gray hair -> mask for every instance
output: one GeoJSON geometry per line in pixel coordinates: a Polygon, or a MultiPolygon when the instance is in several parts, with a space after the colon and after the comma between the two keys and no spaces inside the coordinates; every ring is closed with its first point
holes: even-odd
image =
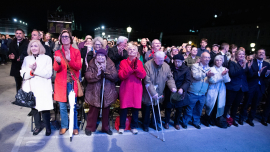
{"type": "Polygon", "coordinates": [[[158,39],[154,39],[152,42],[152,46],[153,48],[154,41],[159,41],[161,43],[158,39]]]}
{"type": "Polygon", "coordinates": [[[160,57],[164,58],[165,57],[165,53],[161,51],[157,51],[154,55],[156,56],[154,57],[160,57]]]}
{"type": "Polygon", "coordinates": [[[128,38],[127,38],[123,36],[119,36],[118,40],[117,41],[117,45],[124,42],[126,39],[128,42],[128,38]]]}
{"type": "Polygon", "coordinates": [[[204,55],[204,54],[208,54],[209,56],[211,55],[207,52],[203,52],[201,55],[202,58],[204,55]]]}
{"type": "Polygon", "coordinates": [[[221,59],[223,64],[224,60],[224,57],[222,55],[218,55],[214,58],[214,62],[217,60],[221,59]]]}
{"type": "Polygon", "coordinates": [[[135,49],[138,53],[138,47],[135,45],[132,44],[128,46],[128,50],[132,48],[136,48],[135,49]]]}

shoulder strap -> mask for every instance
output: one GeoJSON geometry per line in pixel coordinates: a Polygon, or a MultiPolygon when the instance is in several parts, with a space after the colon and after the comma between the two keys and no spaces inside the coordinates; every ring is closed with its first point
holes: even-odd
{"type": "Polygon", "coordinates": [[[74,72],[69,65],[62,51],[63,50],[59,50],[66,64],[70,70],[72,74],[76,80],[77,82],[78,79],[74,73],[74,72]]]}

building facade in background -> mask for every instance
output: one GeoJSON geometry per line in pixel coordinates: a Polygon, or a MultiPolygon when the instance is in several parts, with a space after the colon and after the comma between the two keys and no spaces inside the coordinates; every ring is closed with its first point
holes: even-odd
{"type": "Polygon", "coordinates": [[[28,29],[28,23],[24,21],[17,19],[0,19],[0,33],[3,34],[8,34],[12,36],[16,35],[15,34],[15,30],[18,28],[22,29],[27,35],[28,29]]]}

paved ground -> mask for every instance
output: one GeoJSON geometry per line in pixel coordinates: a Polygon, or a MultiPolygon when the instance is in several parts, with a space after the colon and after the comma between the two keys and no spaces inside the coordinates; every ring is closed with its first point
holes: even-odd
{"type": "MultiPolygon", "coordinates": [[[[27,152],[34,151],[55,152],[60,151],[65,152],[74,151],[98,151],[103,152],[108,151],[112,152],[131,151],[151,151],[155,152],[164,151],[234,151],[270,151],[270,127],[265,127],[255,120],[255,127],[251,127],[245,123],[243,126],[237,127],[232,127],[225,129],[221,129],[217,127],[206,127],[202,125],[202,129],[200,130],[188,125],[188,129],[182,129],[178,132],[170,125],[170,129],[165,131],[165,142],[162,142],[160,139],[156,138],[157,133],[151,129],[149,133],[144,132],[139,128],[139,135],[132,135],[128,130],[123,135],[119,135],[114,129],[112,137],[98,131],[91,136],[86,136],[82,130],[79,135],[74,137],[72,142],[70,143],[68,134],[61,136],[58,135],[58,130],[52,129],[52,135],[48,137],[44,136],[46,130],[44,130],[37,136],[33,136],[31,132],[31,118],[26,116],[30,109],[13,106],[10,102],[14,100],[15,88],[14,78],[9,76],[10,64],[6,66],[0,66],[0,138],[0,152],[16,151],[27,152]]],[[[162,137],[161,131],[158,136],[162,137]]]]}

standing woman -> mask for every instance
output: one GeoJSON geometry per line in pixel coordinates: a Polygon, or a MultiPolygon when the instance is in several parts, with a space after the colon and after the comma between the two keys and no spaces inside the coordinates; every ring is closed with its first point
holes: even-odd
{"type": "Polygon", "coordinates": [[[51,134],[50,121],[50,112],[53,108],[53,103],[52,94],[53,92],[51,83],[52,69],[52,60],[49,56],[45,55],[45,49],[42,45],[39,40],[33,40],[29,43],[27,51],[28,55],[24,60],[22,67],[19,74],[23,77],[23,82],[22,89],[26,92],[32,91],[36,99],[36,106],[32,110],[35,122],[35,127],[33,135],[38,135],[42,131],[43,127],[41,120],[41,113],[46,127],[46,136],[49,136],[51,134]]]}
{"type": "MultiPolygon", "coordinates": [[[[93,39],[92,43],[93,47],[93,51],[89,51],[87,54],[87,63],[88,63],[95,57],[96,53],[96,51],[98,51],[100,49],[105,49],[106,47],[105,43],[101,37],[97,37],[93,39]]],[[[107,50],[106,53],[107,55],[107,50]]]]}
{"type": "Polygon", "coordinates": [[[84,48],[81,49],[82,66],[81,74],[83,78],[85,73],[85,72],[88,66],[87,57],[87,55],[90,51],[93,52],[92,42],[92,38],[88,38],[84,44],[84,48]]]}
{"type": "Polygon", "coordinates": [[[138,47],[134,45],[129,45],[127,51],[128,49],[128,53],[129,57],[125,59],[120,62],[120,66],[118,74],[122,82],[120,86],[120,96],[119,94],[120,100],[120,107],[121,111],[120,115],[120,119],[119,134],[123,134],[125,127],[126,129],[125,125],[128,109],[129,108],[133,109],[132,110],[131,130],[133,134],[137,134],[138,132],[136,128],[138,127],[138,112],[141,107],[142,95],[143,91],[142,82],[141,80],[146,76],[146,73],[143,67],[143,63],[137,57],[138,51],[138,47]]]}
{"type": "MultiPolygon", "coordinates": [[[[68,127],[68,122],[67,103],[68,95],[73,88],[77,97],[78,86],[75,80],[79,78],[79,70],[80,70],[82,66],[81,61],[81,55],[79,50],[72,47],[73,42],[72,40],[72,36],[70,32],[65,30],[61,33],[59,37],[59,41],[62,46],[61,49],[56,51],[55,54],[55,58],[54,62],[53,67],[56,72],[55,85],[54,100],[58,101],[60,106],[61,124],[60,135],[62,135],[67,131],[68,127]],[[65,59],[66,61],[67,59],[68,65],[67,66],[65,59]],[[73,74],[74,72],[75,76],[73,74]]],[[[78,130],[77,115],[77,111],[76,106],[77,102],[77,98],[75,98],[74,115],[74,127],[73,134],[75,135],[79,134],[78,130]]]]}
{"type": "Polygon", "coordinates": [[[227,119],[227,114],[230,110],[230,115],[233,120],[233,125],[237,127],[238,127],[238,125],[235,120],[237,111],[241,101],[243,100],[244,92],[246,92],[249,90],[247,80],[247,75],[250,70],[252,64],[251,62],[247,64],[247,62],[245,59],[245,51],[241,50],[238,50],[235,54],[235,61],[230,60],[228,64],[229,70],[229,76],[232,80],[230,82],[226,83],[226,103],[223,116],[227,119]]]}
{"type": "Polygon", "coordinates": [[[226,88],[225,83],[230,82],[231,80],[228,74],[228,69],[222,66],[224,60],[223,56],[219,55],[217,55],[214,60],[214,66],[210,68],[211,73],[214,73],[214,77],[213,75],[209,80],[209,82],[208,93],[207,91],[205,106],[206,104],[206,120],[205,124],[208,128],[209,124],[213,125],[217,122],[219,117],[223,116],[226,100],[226,88]]]}
{"type": "Polygon", "coordinates": [[[90,61],[88,67],[88,68],[85,74],[85,78],[87,82],[87,84],[85,96],[85,101],[89,106],[89,110],[87,118],[87,125],[85,129],[86,136],[90,136],[96,129],[96,124],[99,113],[101,106],[101,98],[103,94],[102,117],[102,131],[112,136],[112,132],[109,127],[109,115],[110,105],[114,103],[116,100],[118,96],[115,86],[115,83],[117,79],[118,75],[114,64],[110,58],[108,57],[105,49],[100,49],[98,50],[97,50],[95,58],[90,61]],[[102,88],[104,85],[104,93],[102,93],[102,88]],[[103,80],[105,77],[105,82],[103,85],[103,80]]]}

